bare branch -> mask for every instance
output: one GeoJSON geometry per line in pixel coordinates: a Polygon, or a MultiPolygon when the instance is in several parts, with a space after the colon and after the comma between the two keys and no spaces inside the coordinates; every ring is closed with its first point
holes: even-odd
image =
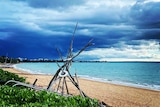
{"type": "Polygon", "coordinates": [[[70,47],[68,51],[68,55],[67,58],[69,58],[73,56],[72,54],[73,48],[73,43],[75,34],[78,24],[78,22],[77,22],[73,33],[72,38],[70,45],[70,47]]]}
{"type": "Polygon", "coordinates": [[[59,56],[63,62],[63,58],[61,53],[59,49],[57,47],[56,49],[57,51],[59,56]]]}

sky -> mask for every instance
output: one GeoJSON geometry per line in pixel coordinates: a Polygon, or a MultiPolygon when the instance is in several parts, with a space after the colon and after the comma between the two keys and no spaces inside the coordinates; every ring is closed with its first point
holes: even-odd
{"type": "Polygon", "coordinates": [[[94,45],[89,47],[82,53],[77,57],[77,60],[85,60],[108,61],[160,61],[160,0],[68,0],[70,1],[62,0],[0,0],[0,56],[4,55],[15,58],[19,57],[33,59],[38,58],[59,59],[58,52],[57,54],[56,48],[58,48],[63,56],[67,55],[68,50],[77,21],[78,24],[73,44],[73,54],[76,54],[83,46],[87,44],[89,40],[93,39],[94,45]]]}

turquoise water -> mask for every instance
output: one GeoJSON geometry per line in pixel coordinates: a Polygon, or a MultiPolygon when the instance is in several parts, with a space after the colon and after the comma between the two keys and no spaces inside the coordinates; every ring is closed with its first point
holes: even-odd
{"type": "MultiPolygon", "coordinates": [[[[71,74],[75,74],[75,72],[76,72],[78,76],[89,79],[103,82],[107,82],[115,84],[119,84],[124,85],[137,87],[151,89],[156,90],[160,90],[160,63],[146,62],[147,63],[141,62],[134,62],[136,63],[130,62],[109,62],[105,63],[73,63],[71,68],[70,70],[71,74]]],[[[24,70],[30,72],[30,73],[41,74],[54,74],[58,68],[57,64],[55,63],[20,63],[22,64],[17,64],[15,67],[18,69],[24,70]]],[[[61,66],[64,63],[60,63],[61,66]]]]}

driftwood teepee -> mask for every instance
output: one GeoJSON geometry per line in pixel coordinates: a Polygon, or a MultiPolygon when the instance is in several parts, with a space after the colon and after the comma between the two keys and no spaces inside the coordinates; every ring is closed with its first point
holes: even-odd
{"type": "Polygon", "coordinates": [[[59,68],[56,72],[52,79],[51,80],[47,88],[48,91],[53,90],[53,86],[57,83],[59,84],[55,86],[57,87],[54,87],[54,91],[55,91],[62,94],[62,95],[67,94],[67,95],[70,94],[69,91],[68,86],[66,81],[69,80],[70,80],[73,85],[77,88],[80,93],[81,96],[86,97],[86,94],[80,89],[78,81],[76,74],[74,79],[74,75],[73,77],[70,72],[70,68],[74,58],[75,58],[81,53],[88,47],[92,45],[92,40],[89,41],[79,52],[74,55],[73,55],[72,51],[74,50],[72,49],[74,38],[75,32],[77,28],[78,23],[77,22],[75,29],[73,33],[72,39],[70,45],[70,46],[66,60],[62,59],[62,57],[58,49],[57,50],[61,59],[65,62],[64,63],[61,67],[58,63],[59,68]]]}
{"type": "Polygon", "coordinates": [[[68,94],[66,95],[70,95],[67,83],[67,79],[71,81],[71,82],[78,90],[83,97],[86,97],[85,93],[80,89],[77,77],[76,75],[74,79],[74,75],[73,77],[70,72],[70,68],[74,58],[75,58],[81,53],[88,47],[92,45],[92,40],[89,41],[79,52],[74,55],[73,55],[72,51],[74,50],[72,49],[74,38],[75,32],[77,28],[78,23],[77,22],[75,29],[73,33],[72,39],[70,45],[70,46],[67,57],[64,61],[64,59],[62,59],[62,57],[58,49],[57,50],[61,58],[64,62],[64,63],[61,67],[58,63],[59,68],[56,72],[55,74],[49,83],[47,87],[48,88],[39,87],[35,85],[36,81],[38,80],[36,79],[34,83],[34,84],[28,84],[13,80],[10,80],[5,83],[5,85],[12,82],[13,83],[15,84],[12,86],[18,86],[18,85],[27,87],[37,90],[42,90],[53,91],[58,92],[56,93],[61,93],[61,95],[68,94]],[[55,84],[59,83],[58,84],[58,85],[55,84]],[[54,90],[53,89],[54,87],[54,90]]]}

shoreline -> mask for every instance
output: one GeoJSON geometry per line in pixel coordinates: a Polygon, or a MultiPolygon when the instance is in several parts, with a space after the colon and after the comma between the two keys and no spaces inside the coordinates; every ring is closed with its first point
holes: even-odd
{"type": "Polygon", "coordinates": [[[154,91],[156,91],[160,92],[160,88],[156,89],[158,88],[154,88],[147,86],[149,85],[141,85],[137,83],[136,85],[136,83],[132,83],[122,82],[110,80],[104,80],[104,81],[98,78],[92,79],[86,77],[86,78],[82,76],[79,76],[79,78],[92,81],[97,82],[110,84],[124,86],[129,87],[136,88],[140,89],[138,88],[142,89],[154,91]]]}
{"type": "MultiPolygon", "coordinates": [[[[129,87],[134,88],[147,90],[160,92],[160,90],[156,89],[154,89],[147,87],[143,87],[142,85],[140,86],[133,86],[133,85],[131,82],[132,85],[126,85],[131,83],[120,82],[116,81],[118,82],[114,82],[111,80],[112,81],[108,80],[103,81],[98,78],[93,79],[93,76],[92,78],[91,76],[92,79],[91,79],[88,77],[78,76],[78,79],[86,80],[89,81],[103,83],[115,85],[129,87]]],[[[12,72],[15,73],[18,75],[37,75],[44,76],[48,76],[52,77],[54,75],[48,74],[39,73],[35,74],[37,73],[32,73],[28,71],[23,70],[25,69],[21,69],[15,68],[13,65],[12,67],[8,67],[2,68],[0,69],[9,69],[10,68],[16,70],[14,71],[19,71],[17,72],[12,72]]],[[[135,85],[137,85],[136,83],[135,85]]]]}
{"type": "MultiPolygon", "coordinates": [[[[85,80],[89,80],[97,82],[108,83],[109,84],[120,85],[130,87],[136,88],[145,89],[153,91],[160,91],[160,86],[156,87],[156,85],[143,84],[137,83],[126,82],[124,81],[125,82],[112,80],[98,78],[89,76],[87,74],[86,76],[78,75],[78,78],[85,79],[85,80]]],[[[37,72],[37,73],[32,72],[31,70],[18,68],[17,67],[13,65],[12,67],[17,70],[25,72],[36,75],[51,75],[52,77],[52,74],[48,74],[40,73],[37,72]]]]}
{"type": "MultiPolygon", "coordinates": [[[[104,102],[109,105],[113,107],[147,107],[145,106],[152,107],[158,107],[160,104],[160,91],[151,90],[147,89],[139,88],[135,87],[125,86],[122,85],[109,83],[96,81],[84,79],[82,78],[78,78],[80,85],[80,87],[89,97],[98,99],[99,100],[104,102]]],[[[38,79],[36,85],[46,87],[51,79],[52,77],[52,75],[37,74],[32,74],[24,71],[18,70],[14,68],[2,68],[2,69],[10,72],[15,73],[22,77],[25,77],[27,82],[33,83],[35,79],[38,79]]],[[[69,85],[70,86],[72,86],[69,89],[73,94],[77,95],[76,89],[73,86],[69,85]]]]}

